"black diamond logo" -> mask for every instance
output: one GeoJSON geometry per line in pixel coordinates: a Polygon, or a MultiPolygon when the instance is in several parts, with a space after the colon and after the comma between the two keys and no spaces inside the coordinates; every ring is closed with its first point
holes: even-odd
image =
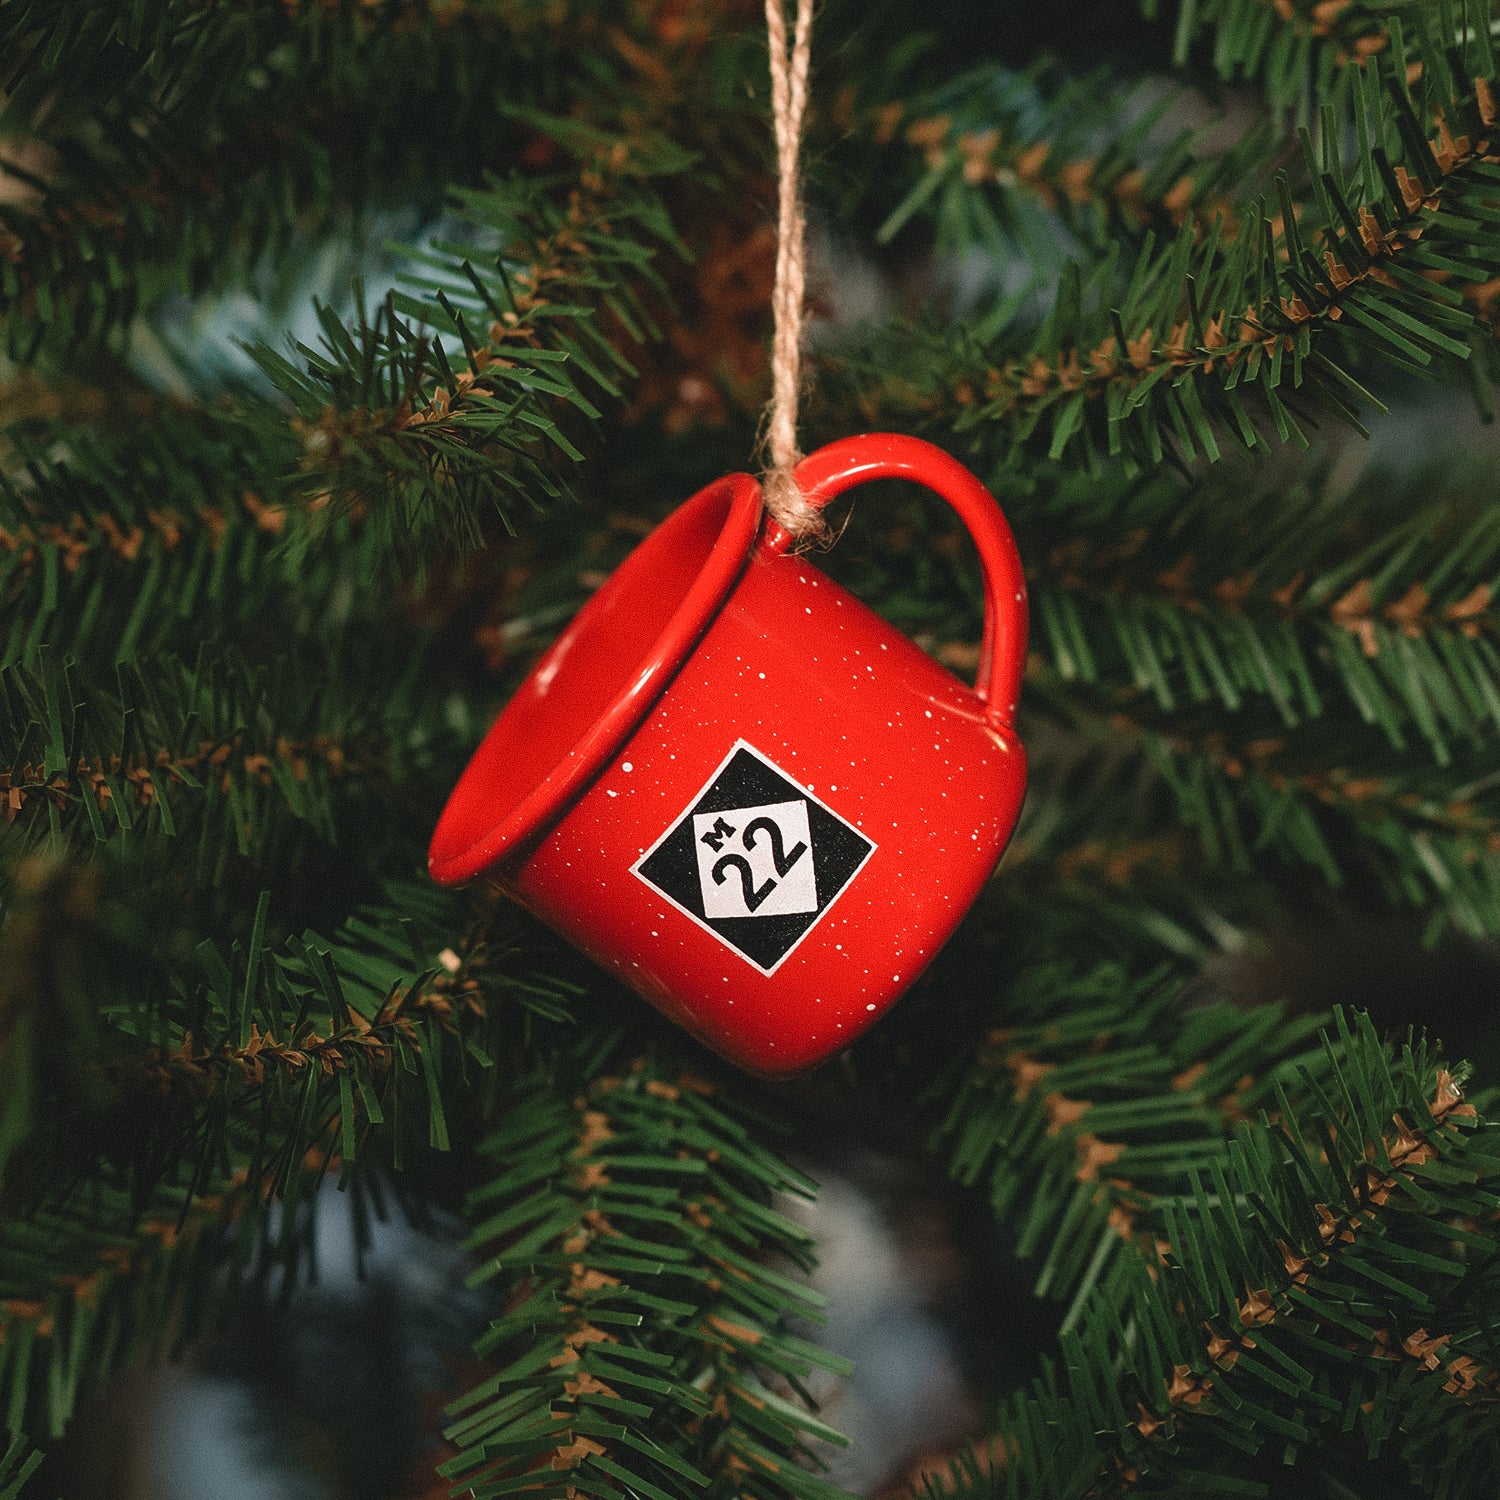
{"type": "Polygon", "coordinates": [[[692,803],[633,868],[633,872],[762,971],[771,974],[824,915],[877,846],[751,746],[740,740],[692,803]]]}

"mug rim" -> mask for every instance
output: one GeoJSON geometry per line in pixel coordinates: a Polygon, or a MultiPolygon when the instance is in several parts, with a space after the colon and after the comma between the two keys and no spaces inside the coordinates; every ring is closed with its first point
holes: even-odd
{"type": "MultiPolygon", "coordinates": [[[[764,512],[760,483],[749,473],[731,473],[704,486],[673,514],[695,504],[708,505],[726,489],[731,491],[724,523],[699,573],[626,683],[567,754],[480,837],[458,843],[451,830],[469,823],[464,815],[474,798],[487,796],[486,778],[475,774],[478,750],[470,757],[442,812],[430,843],[428,865],[433,879],[443,885],[460,885],[504,862],[519,859],[581,798],[608,762],[663,695],[675,673],[697,645],[737,583],[759,537],[764,512]]],[[[586,625],[594,612],[606,608],[619,575],[617,570],[586,603],[570,623],[568,633],[586,625]]],[[[549,649],[523,680],[528,680],[547,663],[549,649]]],[[[506,710],[503,706],[484,738],[492,734],[506,710]]]]}

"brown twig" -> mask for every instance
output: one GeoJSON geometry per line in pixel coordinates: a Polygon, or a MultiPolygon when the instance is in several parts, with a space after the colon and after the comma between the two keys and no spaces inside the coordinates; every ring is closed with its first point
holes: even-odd
{"type": "MultiPolygon", "coordinates": [[[[1339,321],[1350,293],[1372,282],[1391,283],[1390,266],[1400,262],[1402,255],[1421,242],[1420,213],[1441,209],[1447,190],[1472,166],[1500,162],[1488,139],[1474,144],[1467,136],[1454,137],[1445,122],[1439,122],[1439,137],[1430,144],[1438,181],[1429,193],[1403,166],[1394,170],[1403,195],[1402,216],[1392,227],[1383,230],[1369,209],[1360,211],[1360,239],[1368,264],[1353,271],[1330,250],[1326,251],[1316,307],[1299,295],[1282,296],[1236,314],[1226,308],[1203,321],[1201,342],[1196,339],[1191,319],[1180,321],[1163,337],[1149,327],[1121,346],[1112,334],[1091,350],[1071,346],[1050,357],[1017,358],[988,371],[979,389],[962,382],[953,393],[960,406],[984,401],[988,414],[998,417],[1044,405],[1061,395],[1082,392],[1089,398],[1100,398],[1111,386],[1128,391],[1164,370],[1209,375],[1219,366],[1229,369],[1252,355],[1271,357],[1279,348],[1294,352],[1299,331],[1339,321]]],[[[1495,123],[1493,103],[1483,110],[1485,124],[1495,123]]]]}

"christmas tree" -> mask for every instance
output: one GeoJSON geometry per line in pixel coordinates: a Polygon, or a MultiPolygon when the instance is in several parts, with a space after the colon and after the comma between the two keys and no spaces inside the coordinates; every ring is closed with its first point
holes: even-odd
{"type": "MultiPolygon", "coordinates": [[[[1500,934],[1500,516],[1485,429],[1500,368],[1500,128],[1493,0],[1151,0],[1048,7],[828,0],[818,14],[804,162],[811,262],[803,447],[872,429],[928,438],[979,475],[1013,523],[1031,590],[1031,645],[1019,725],[1033,767],[1025,812],[1005,861],[951,944],[894,1012],[809,1082],[757,1081],[718,1059],[485,885],[447,891],[427,878],[426,842],[467,757],[536,657],[650,526],[719,474],[753,467],[769,376],[776,184],[764,14],[739,0],[11,0],[0,7],[0,579],[0,901],[0,1497],[57,1494],[74,1413],[127,1369],[172,1358],[314,1277],[316,1216],[336,1183],[359,1243],[390,1216],[459,1213],[488,1324],[468,1358],[434,1381],[412,1494],[824,1497],[815,1297],[798,1275],[818,1250],[780,1205],[814,1191],[794,1147],[830,1117],[891,1114],[981,1217],[998,1258],[984,1320],[1029,1330],[991,1364],[983,1430],[916,1483],[934,1496],[1491,1496],[1500,1484],[1499,1052],[1443,983],[1379,960],[1293,1004],[1274,961],[1319,934],[1403,954],[1500,934]]],[[[866,491],[835,547],[810,556],[961,675],[973,674],[983,613],[976,565],[955,519],[911,486],[866,491]]]]}

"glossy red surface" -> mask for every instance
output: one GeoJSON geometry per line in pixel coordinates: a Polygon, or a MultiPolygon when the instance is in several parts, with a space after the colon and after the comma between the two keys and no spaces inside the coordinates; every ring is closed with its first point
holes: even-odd
{"type": "Polygon", "coordinates": [[[442,884],[463,884],[545,833],[655,702],[670,677],[697,642],[743,568],[762,519],[759,486],[750,475],[730,475],[705,488],[658,526],[628,557],[543,656],[487,733],[446,805],[429,848],[429,871],[442,884]]]}
{"type": "Polygon", "coordinates": [[[875,435],[836,443],[803,461],[798,480],[816,503],[867,479],[900,475],[926,484],[954,505],[976,538],[989,605],[978,690],[962,683],[801,556],[788,556],[773,524],[752,548],[759,493],[749,476],[731,476],[699,493],[650,536],[595,596],[503,712],[460,782],[433,838],[433,875],[450,884],[483,870],[508,893],[723,1055],[756,1073],[787,1074],[835,1053],[884,1013],[944,944],[998,861],[1025,795],[1025,754],[1010,725],[1025,652],[1025,591],[1010,531],[984,487],[949,456],[917,439],[875,435]],[[743,770],[763,790],[735,796],[723,789],[743,770]]]}

